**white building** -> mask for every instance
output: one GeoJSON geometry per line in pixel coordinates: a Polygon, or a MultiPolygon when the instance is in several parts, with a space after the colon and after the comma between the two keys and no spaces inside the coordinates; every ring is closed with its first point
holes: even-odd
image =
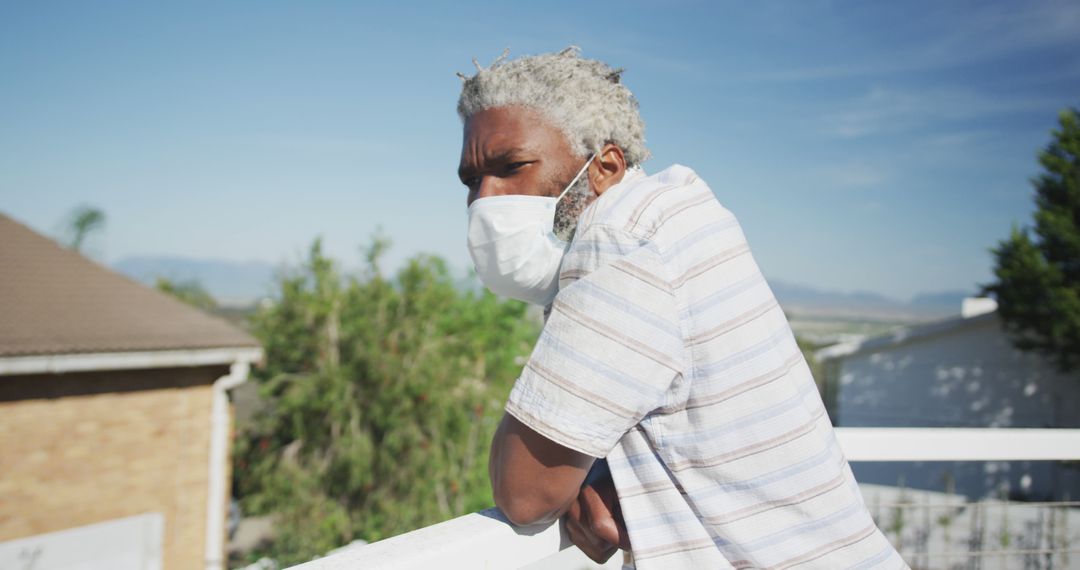
{"type": "MultiPolygon", "coordinates": [[[[864,340],[831,346],[817,353],[826,375],[824,398],[834,424],[839,427],[941,427],[1080,428],[1080,373],[1061,374],[1043,357],[1015,349],[1003,329],[992,299],[968,299],[961,316],[864,340]]],[[[916,488],[941,490],[951,478],[958,492],[974,497],[1009,495],[1020,499],[1080,498],[1080,466],[1053,462],[1015,463],[968,463],[865,463],[853,465],[859,482],[894,485],[900,482],[916,488]]]]}

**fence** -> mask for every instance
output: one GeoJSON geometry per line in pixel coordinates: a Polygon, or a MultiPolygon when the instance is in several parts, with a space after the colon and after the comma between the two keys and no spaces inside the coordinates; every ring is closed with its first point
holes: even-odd
{"type": "MultiPolygon", "coordinates": [[[[1046,569],[1080,567],[1080,538],[1070,534],[1080,530],[1080,502],[1026,503],[991,501],[972,503],[948,493],[931,493],[894,487],[864,490],[871,513],[913,568],[981,569],[1004,568],[1046,569]],[[1018,524],[1022,531],[1009,531],[1018,524]]],[[[478,568],[500,569],[542,566],[571,546],[561,526],[515,528],[495,509],[488,509],[296,566],[295,570],[478,568]]],[[[837,436],[849,461],[1033,461],[1080,460],[1080,429],[858,428],[836,428],[837,436]]],[[[608,564],[618,568],[617,559],[608,564]]]]}

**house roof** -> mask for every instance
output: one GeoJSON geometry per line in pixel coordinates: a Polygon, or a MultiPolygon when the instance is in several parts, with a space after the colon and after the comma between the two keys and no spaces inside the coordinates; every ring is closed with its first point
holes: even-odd
{"type": "Polygon", "coordinates": [[[950,334],[976,326],[998,321],[997,310],[969,317],[958,316],[918,326],[902,328],[892,332],[856,341],[841,343],[823,348],[814,354],[821,361],[843,358],[854,355],[890,348],[917,341],[923,341],[932,337],[950,334]]]}
{"type": "Polygon", "coordinates": [[[0,213],[0,358],[39,355],[165,351],[220,348],[259,347],[255,339],[225,321],[202,312],[156,290],[137,283],[61,246],[5,215],[0,213]]]}

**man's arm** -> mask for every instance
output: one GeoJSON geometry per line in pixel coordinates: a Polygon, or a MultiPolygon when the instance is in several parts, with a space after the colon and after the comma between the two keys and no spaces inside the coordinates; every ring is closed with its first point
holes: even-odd
{"type": "Polygon", "coordinates": [[[496,504],[510,521],[518,525],[525,525],[553,522],[565,513],[577,498],[583,482],[595,459],[551,441],[525,425],[509,414],[505,414],[493,438],[489,466],[489,473],[496,504]]]}

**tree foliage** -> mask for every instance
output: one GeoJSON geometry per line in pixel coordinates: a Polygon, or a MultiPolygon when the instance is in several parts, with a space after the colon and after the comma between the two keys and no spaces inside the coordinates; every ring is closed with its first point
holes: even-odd
{"type": "Polygon", "coordinates": [[[1033,180],[1036,207],[1033,229],[1014,227],[1009,238],[1000,242],[993,252],[996,259],[995,281],[984,287],[984,292],[993,294],[999,302],[999,313],[1018,348],[1035,351],[1046,355],[1063,371],[1080,368],[1080,119],[1076,110],[1065,110],[1059,116],[1059,129],[1053,131],[1053,141],[1038,155],[1043,171],[1033,180]]]}
{"type": "Polygon", "coordinates": [[[70,249],[81,252],[88,237],[94,233],[99,231],[105,226],[105,213],[99,209],[89,206],[83,205],[74,209],[70,215],[67,223],[68,245],[70,249]]]}
{"type": "Polygon", "coordinates": [[[247,513],[276,513],[278,536],[267,552],[283,564],[297,563],[356,539],[376,540],[491,506],[487,469],[488,447],[509,390],[538,333],[538,321],[527,314],[526,305],[456,288],[443,261],[426,255],[411,259],[392,280],[383,277],[378,262],[388,243],[376,238],[367,252],[368,268],[360,275],[343,279],[336,264],[324,255],[316,240],[303,267],[279,278],[278,301],[261,309],[252,319],[252,330],[266,350],[266,364],[255,373],[266,405],[250,429],[238,437],[234,468],[235,489],[247,513]]]}

